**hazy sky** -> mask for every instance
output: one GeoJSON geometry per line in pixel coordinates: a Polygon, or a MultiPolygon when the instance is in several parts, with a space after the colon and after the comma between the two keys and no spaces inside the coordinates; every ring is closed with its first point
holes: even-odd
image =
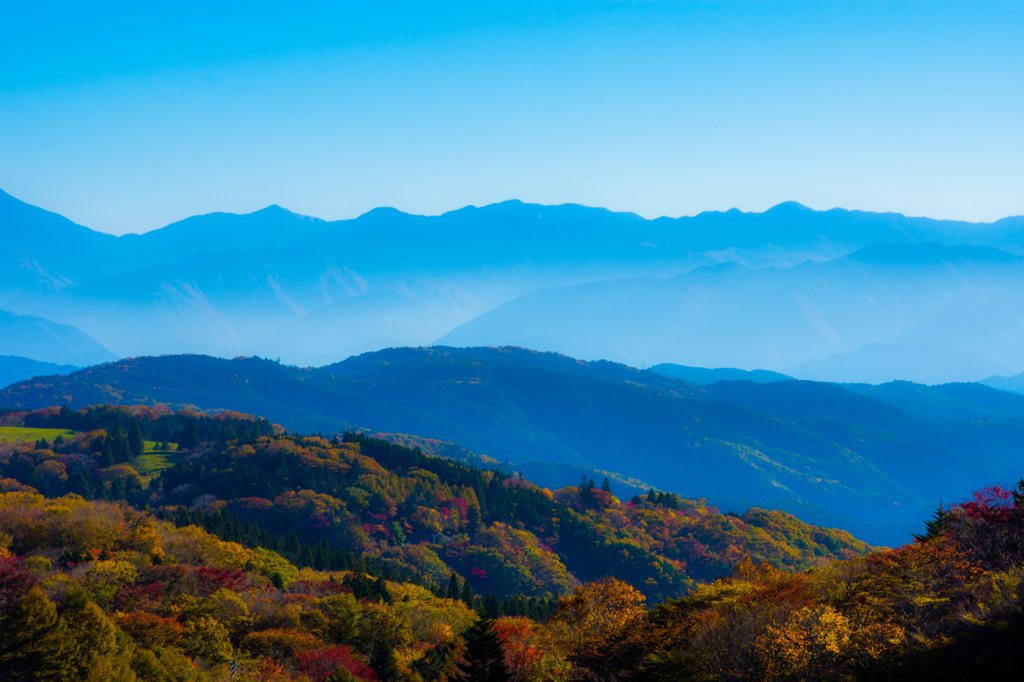
{"type": "Polygon", "coordinates": [[[541,203],[577,202],[653,216],[690,214],[711,209],[761,210],[788,199],[817,208],[845,207],[974,220],[1024,214],[1024,3],[691,3],[353,3],[249,2],[212,8],[209,2],[56,3],[8,1],[0,25],[0,189],[103,232],[142,232],[194,214],[215,211],[249,212],[272,203],[327,219],[352,217],[381,204],[427,214],[514,198],[541,203]]]}

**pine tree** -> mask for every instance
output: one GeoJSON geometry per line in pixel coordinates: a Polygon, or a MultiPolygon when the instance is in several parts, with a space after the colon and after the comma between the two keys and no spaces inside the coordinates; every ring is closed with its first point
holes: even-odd
{"type": "Polygon", "coordinates": [[[466,646],[462,661],[457,664],[458,672],[449,678],[455,682],[511,682],[511,676],[505,663],[503,651],[497,636],[493,629],[493,621],[482,617],[464,635],[466,646]]]}
{"type": "Polygon", "coordinates": [[[179,437],[179,450],[186,450],[194,448],[198,446],[200,442],[195,420],[189,419],[186,423],[182,433],[179,437]]]}
{"type": "Polygon", "coordinates": [[[458,578],[454,571],[451,574],[447,593],[447,597],[454,600],[460,598],[460,594],[458,578]]]}
{"type": "Polygon", "coordinates": [[[68,482],[68,489],[72,492],[80,495],[87,500],[93,499],[93,491],[82,469],[78,469],[69,475],[68,482]]]}
{"type": "Polygon", "coordinates": [[[468,578],[464,580],[460,598],[469,608],[473,608],[474,598],[473,592],[468,579],[468,578]]]}
{"type": "Polygon", "coordinates": [[[59,617],[55,606],[37,586],[32,589],[10,613],[0,620],[0,669],[3,673],[3,679],[12,682],[72,679],[72,667],[79,657],[76,643],[68,632],[66,623],[59,617]]]}
{"type": "Polygon", "coordinates": [[[398,667],[393,648],[388,643],[385,638],[378,636],[372,643],[369,659],[369,664],[376,674],[377,678],[380,682],[397,682],[400,678],[400,671],[398,667]]]}
{"type": "Polygon", "coordinates": [[[140,457],[144,452],[144,441],[138,419],[133,419],[129,428],[128,437],[128,447],[131,459],[140,457]]]}
{"type": "Polygon", "coordinates": [[[218,441],[221,445],[225,445],[230,441],[236,438],[234,430],[229,422],[225,420],[221,425],[221,428],[218,437],[218,441]]]}
{"type": "Polygon", "coordinates": [[[68,626],[68,634],[77,644],[78,656],[74,662],[79,679],[90,679],[90,671],[102,666],[103,660],[111,656],[117,649],[115,626],[96,604],[88,601],[84,591],[78,588],[79,594],[65,600],[73,603],[66,611],[65,616],[68,626]]]}
{"type": "Polygon", "coordinates": [[[611,484],[609,478],[605,477],[603,480],[601,487],[601,490],[610,494],[612,493],[611,484]]]}
{"type": "Polygon", "coordinates": [[[950,521],[950,516],[940,501],[931,519],[925,522],[926,533],[922,534],[912,534],[916,541],[921,542],[926,542],[942,535],[950,521]]]}
{"type": "Polygon", "coordinates": [[[129,461],[130,455],[127,439],[122,431],[117,425],[113,425],[108,434],[108,441],[112,454],[115,463],[123,463],[129,461]]]}
{"type": "Polygon", "coordinates": [[[109,439],[105,438],[97,438],[93,445],[94,451],[98,452],[97,462],[100,467],[107,468],[111,466],[115,463],[109,439]]]}

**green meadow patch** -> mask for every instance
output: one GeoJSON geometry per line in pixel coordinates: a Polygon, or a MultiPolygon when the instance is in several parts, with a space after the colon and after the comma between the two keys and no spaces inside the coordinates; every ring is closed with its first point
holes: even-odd
{"type": "MultiPolygon", "coordinates": [[[[159,474],[164,470],[172,467],[177,463],[179,454],[174,449],[164,450],[159,449],[159,444],[146,441],[145,453],[132,461],[131,465],[140,476],[147,480],[159,474]]],[[[176,447],[171,443],[172,448],[176,447]]]]}
{"type": "Polygon", "coordinates": [[[75,434],[74,431],[63,429],[51,429],[16,427],[0,427],[0,446],[5,445],[12,445],[33,444],[42,439],[44,439],[52,444],[53,440],[60,436],[68,437],[75,434]]]}

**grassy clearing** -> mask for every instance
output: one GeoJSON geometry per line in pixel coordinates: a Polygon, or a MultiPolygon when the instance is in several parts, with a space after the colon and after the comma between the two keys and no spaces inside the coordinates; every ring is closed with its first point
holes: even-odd
{"type": "Polygon", "coordinates": [[[21,445],[26,443],[33,444],[39,440],[44,439],[51,443],[58,436],[62,436],[67,437],[74,434],[74,431],[62,429],[49,429],[14,427],[0,427],[0,445],[21,445]]]}
{"type": "Polygon", "coordinates": [[[158,475],[164,470],[174,466],[177,462],[179,458],[179,453],[171,450],[154,450],[148,449],[142,456],[138,457],[131,463],[136,472],[146,481],[158,475]]]}

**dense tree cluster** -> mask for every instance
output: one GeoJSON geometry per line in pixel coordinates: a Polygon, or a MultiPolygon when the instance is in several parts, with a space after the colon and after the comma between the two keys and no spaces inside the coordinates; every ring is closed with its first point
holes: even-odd
{"type": "Polygon", "coordinates": [[[85,432],[103,430],[109,434],[118,433],[137,443],[143,440],[178,443],[188,450],[203,441],[225,442],[238,438],[248,440],[283,432],[283,428],[272,425],[265,419],[230,411],[219,411],[213,414],[184,409],[174,412],[163,405],[147,406],[142,405],[130,406],[100,405],[73,411],[65,407],[50,407],[23,413],[10,413],[20,417],[25,426],[32,428],[65,429],[85,432]]]}
{"type": "Polygon", "coordinates": [[[962,504],[940,508],[916,543],[875,553],[843,532],[812,527],[780,512],[751,509],[742,514],[721,514],[702,503],[655,490],[624,503],[615,497],[608,480],[549,491],[521,478],[435,456],[356,432],[333,437],[261,433],[258,418],[239,414],[223,418],[177,413],[177,438],[192,447],[161,447],[175,464],[151,475],[139,474],[153,447],[151,423],[137,408],[94,408],[106,426],[0,447],[0,668],[12,679],[182,682],[237,679],[299,682],[473,680],[544,682],[701,680],[965,679],[981,669],[1010,678],[1023,622],[1019,588],[1024,568],[1024,489],[988,488],[962,504]]]}
{"type": "MultiPolygon", "coordinates": [[[[683,595],[697,584],[725,574],[746,555],[789,569],[804,569],[826,560],[863,554],[869,548],[844,532],[807,526],[787,514],[751,509],[741,517],[720,514],[701,503],[654,491],[624,504],[615,498],[606,479],[599,488],[591,479],[553,493],[517,477],[434,456],[357,432],[328,440],[320,436],[258,435],[274,427],[249,415],[228,413],[196,418],[190,412],[146,416],[151,408],[105,406],[71,413],[61,407],[35,411],[36,421],[93,425],[106,421],[110,429],[83,430],[56,443],[38,443],[0,451],[0,472],[6,488],[29,486],[51,497],[73,492],[87,499],[127,500],[138,508],[150,507],[179,525],[195,524],[245,546],[271,548],[299,566],[328,570],[353,570],[437,587],[455,570],[480,598],[526,598],[542,604],[567,593],[574,582],[612,575],[632,583],[654,602],[683,595]],[[178,433],[177,464],[156,476],[142,476],[134,469],[144,442],[138,438],[155,423],[174,418],[178,433]]],[[[545,613],[539,605],[529,613],[545,613]]]]}

